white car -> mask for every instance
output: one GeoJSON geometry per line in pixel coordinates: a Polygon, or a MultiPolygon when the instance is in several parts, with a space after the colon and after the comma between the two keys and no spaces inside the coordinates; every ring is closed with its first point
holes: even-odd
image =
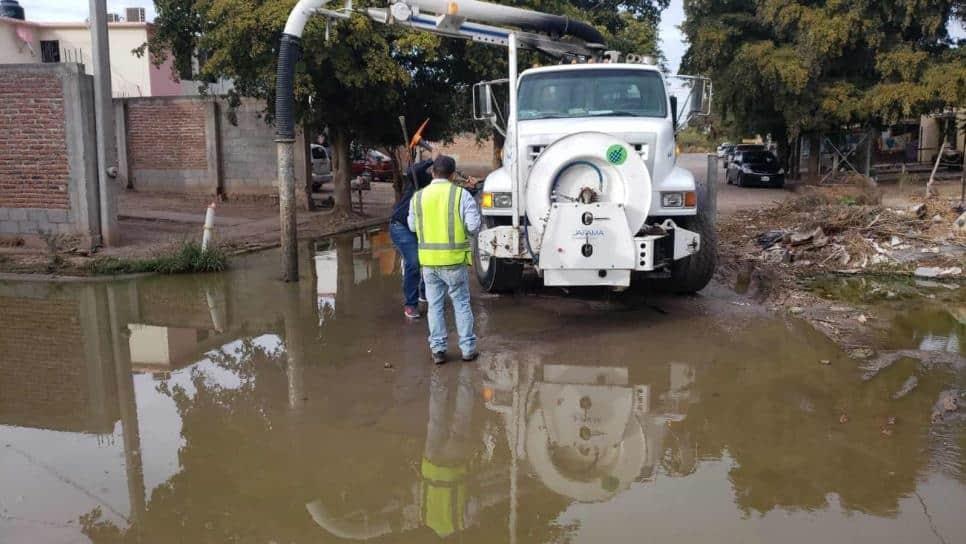
{"type": "Polygon", "coordinates": [[[718,145],[716,152],[719,159],[725,160],[734,148],[734,144],[726,142],[718,145]]]}
{"type": "Polygon", "coordinates": [[[312,174],[313,189],[316,190],[324,183],[331,181],[332,177],[331,168],[331,161],[327,147],[316,144],[311,144],[311,152],[312,174]]]}

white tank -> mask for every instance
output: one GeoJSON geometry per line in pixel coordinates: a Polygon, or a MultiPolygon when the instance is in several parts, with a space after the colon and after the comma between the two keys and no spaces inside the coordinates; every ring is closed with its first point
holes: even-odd
{"type": "Polygon", "coordinates": [[[539,156],[531,168],[526,183],[526,214],[530,224],[529,235],[531,246],[539,246],[553,202],[609,202],[623,204],[629,231],[633,234],[638,232],[644,225],[651,202],[651,180],[644,161],[633,147],[619,138],[608,134],[596,132],[582,132],[566,136],[548,146],[539,156]]]}

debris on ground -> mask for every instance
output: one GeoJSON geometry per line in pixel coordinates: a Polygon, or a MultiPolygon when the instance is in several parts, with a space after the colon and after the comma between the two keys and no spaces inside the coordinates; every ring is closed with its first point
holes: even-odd
{"type": "Polygon", "coordinates": [[[897,400],[907,395],[918,386],[919,381],[917,377],[914,375],[906,379],[902,385],[892,396],[892,400],[897,400]]]}
{"type": "Polygon", "coordinates": [[[961,277],[966,263],[966,218],[954,210],[952,201],[934,198],[906,207],[887,207],[876,203],[874,198],[845,197],[833,192],[823,192],[820,187],[771,208],[739,212],[721,222],[722,251],[738,261],[754,262],[766,267],[782,269],[794,276],[828,273],[884,273],[933,278],[961,277]]]}
{"type": "Polygon", "coordinates": [[[959,393],[955,389],[941,392],[939,398],[933,407],[931,417],[931,422],[936,423],[943,421],[947,413],[958,411],[958,401],[959,393]]]}
{"type": "Polygon", "coordinates": [[[937,278],[954,276],[958,276],[962,274],[962,267],[949,267],[945,268],[933,267],[917,267],[914,272],[914,276],[922,278],[937,278]]]}

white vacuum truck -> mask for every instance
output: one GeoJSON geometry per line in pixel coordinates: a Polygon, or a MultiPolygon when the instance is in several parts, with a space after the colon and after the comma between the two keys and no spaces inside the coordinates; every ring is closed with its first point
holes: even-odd
{"type": "Polygon", "coordinates": [[[706,78],[679,76],[673,86],[650,57],[604,50],[602,35],[588,24],[564,17],[472,0],[398,0],[386,8],[354,9],[350,3],[338,11],[323,9],[324,0],[301,0],[292,12],[283,36],[279,67],[279,126],[285,127],[283,96],[291,94],[290,75],[305,20],[316,13],[332,18],[348,18],[354,11],[380,23],[400,25],[441,35],[508,47],[508,78],[475,85],[473,91],[475,118],[489,121],[504,134],[503,166],[486,177],[481,199],[485,224],[474,243],[475,270],[486,291],[507,291],[520,286],[524,269],[534,269],[546,286],[605,286],[623,290],[634,280],[658,280],[675,292],[695,292],[708,284],[715,268],[715,197],[713,183],[697,183],[691,173],[676,165],[675,131],[692,115],[708,114],[712,87],[706,78]],[[536,50],[558,59],[559,64],[517,72],[517,49],[536,50]],[[498,85],[507,85],[507,103],[502,107],[496,98],[498,85]],[[686,93],[681,109],[673,90],[686,93]]]}

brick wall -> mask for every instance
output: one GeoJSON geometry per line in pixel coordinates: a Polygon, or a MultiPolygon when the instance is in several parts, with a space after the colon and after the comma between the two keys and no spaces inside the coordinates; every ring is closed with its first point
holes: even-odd
{"type": "Polygon", "coordinates": [[[128,136],[127,142],[130,165],[135,170],[143,169],[154,170],[207,169],[204,101],[198,100],[129,100],[127,114],[128,136]]]}
{"type": "Polygon", "coordinates": [[[91,415],[99,409],[96,405],[103,400],[96,389],[113,390],[113,373],[96,370],[98,361],[86,361],[80,311],[81,301],[73,297],[27,298],[0,296],[0,307],[7,310],[0,313],[0,419],[0,424],[72,431],[92,431],[109,432],[110,427],[103,424],[92,424],[91,415]],[[104,382],[101,386],[92,381],[104,382]]]}
{"type": "MultiPolygon", "coordinates": [[[[129,181],[135,189],[149,191],[242,194],[275,194],[277,173],[275,128],[263,120],[264,101],[245,98],[229,119],[230,108],[226,103],[205,97],[157,97],[115,99],[115,116],[121,120],[118,124],[119,169],[123,184],[129,181]]],[[[296,184],[304,185],[305,169],[304,154],[296,144],[296,184]]]]}
{"type": "Polygon", "coordinates": [[[0,145],[0,207],[23,208],[67,209],[69,204],[68,187],[69,182],[62,84],[56,73],[19,74],[0,71],[0,145]]]}
{"type": "Polygon", "coordinates": [[[93,116],[93,81],[75,64],[28,64],[24,65],[0,65],[0,235],[31,235],[47,232],[78,235],[86,242],[94,242],[99,234],[93,116]]]}
{"type": "Polygon", "coordinates": [[[456,137],[452,143],[441,144],[441,152],[456,159],[458,168],[469,175],[484,175],[492,171],[493,153],[493,142],[488,139],[478,142],[474,134],[467,134],[456,137]]]}

